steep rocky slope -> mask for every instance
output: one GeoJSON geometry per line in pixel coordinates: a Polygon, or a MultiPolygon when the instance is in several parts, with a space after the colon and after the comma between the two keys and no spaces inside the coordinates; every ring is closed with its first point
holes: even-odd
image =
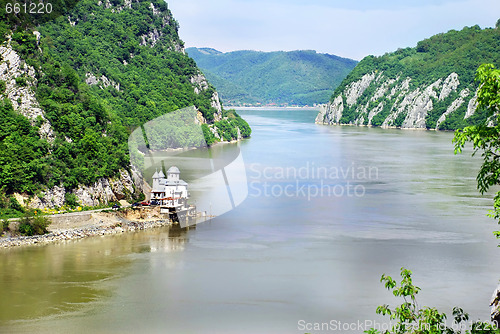
{"type": "Polygon", "coordinates": [[[500,29],[481,29],[476,26],[434,36],[418,43],[416,48],[403,49],[377,57],[370,56],[363,59],[335,91],[329,103],[321,108],[315,122],[322,124],[340,124],[367,125],[387,127],[398,127],[412,129],[455,129],[484,120],[483,113],[476,111],[476,98],[477,84],[474,80],[474,73],[481,63],[489,63],[500,64],[500,29]]]}
{"type": "Polygon", "coordinates": [[[94,206],[122,199],[138,199],[147,185],[139,172],[131,168],[128,153],[127,138],[132,131],[148,121],[175,110],[194,105],[198,113],[197,120],[202,126],[208,142],[238,139],[249,135],[248,125],[234,112],[224,110],[216,91],[184,51],[184,46],[178,35],[179,26],[164,1],[130,0],[99,1],[83,0],[71,4],[70,10],[41,24],[26,21],[26,17],[0,13],[0,128],[0,191],[0,215],[16,215],[20,204],[35,208],[80,205],[94,206]]]}

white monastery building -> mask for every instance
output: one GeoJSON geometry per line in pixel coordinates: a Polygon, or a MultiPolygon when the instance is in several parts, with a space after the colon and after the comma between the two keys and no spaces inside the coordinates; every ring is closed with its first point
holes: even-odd
{"type": "Polygon", "coordinates": [[[162,211],[167,211],[171,212],[175,211],[178,212],[187,209],[188,207],[187,201],[189,197],[188,190],[188,184],[184,181],[180,179],[180,170],[175,166],[171,166],[167,172],[167,177],[163,174],[162,170],[154,172],[153,178],[153,184],[151,194],[151,204],[155,204],[160,205],[162,211]]]}

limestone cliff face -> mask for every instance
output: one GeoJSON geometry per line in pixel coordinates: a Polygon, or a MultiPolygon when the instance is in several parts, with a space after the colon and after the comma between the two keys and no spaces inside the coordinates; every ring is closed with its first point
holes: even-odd
{"type": "MultiPolygon", "coordinates": [[[[15,197],[24,206],[35,208],[51,208],[63,206],[68,194],[75,195],[79,205],[94,206],[124,199],[131,201],[139,195],[150,191],[140,172],[129,166],[111,178],[101,178],[89,185],[80,184],[74,189],[65,189],[62,183],[50,188],[43,188],[35,195],[15,193],[15,197]]],[[[15,111],[28,118],[33,126],[38,126],[40,137],[54,144],[54,128],[48,120],[44,111],[36,97],[37,79],[45,75],[40,68],[36,70],[25,62],[22,57],[12,48],[10,40],[0,45],[0,81],[5,88],[0,94],[0,98],[10,100],[15,111]]],[[[139,44],[143,49],[167,45],[166,51],[185,55],[184,44],[177,35],[178,24],[162,2],[149,3],[145,11],[150,13],[144,17],[154,18],[154,24],[147,25],[141,32],[139,44]]],[[[223,119],[223,108],[218,94],[208,82],[204,75],[194,66],[194,75],[180,74],[182,80],[189,80],[193,92],[198,95],[204,94],[203,99],[209,99],[214,118],[209,121],[199,111],[196,120],[200,124],[207,124],[216,137],[220,139],[213,123],[223,119]]],[[[97,87],[105,91],[112,87],[119,93],[124,93],[128,84],[123,77],[118,76],[111,79],[112,75],[100,73],[95,67],[87,66],[81,78],[87,85],[97,87]]],[[[123,11],[135,11],[135,7],[144,1],[134,0],[126,0],[118,5],[110,0],[100,0],[96,4],[118,14],[123,11]]],[[[87,14],[94,17],[95,13],[83,13],[76,11],[69,15],[67,19],[71,27],[78,27],[86,22],[87,14]]],[[[38,44],[43,38],[43,27],[39,27],[40,32],[34,31],[38,44]]],[[[99,14],[98,9],[94,3],[90,8],[99,14]]],[[[123,67],[132,66],[123,59],[123,67]]],[[[42,45],[38,45],[38,50],[44,53],[42,45]]],[[[130,53],[130,58],[125,58],[130,61],[135,55],[130,53]]],[[[67,136],[65,141],[72,142],[67,136]]],[[[140,52],[138,48],[132,52],[140,52]]],[[[103,131],[102,136],[108,136],[103,131]]],[[[241,135],[238,129],[239,139],[241,135]]]]}
{"type": "Polygon", "coordinates": [[[461,83],[458,74],[454,72],[429,84],[418,86],[412,85],[412,78],[398,76],[394,78],[385,76],[383,72],[372,72],[366,74],[359,79],[346,85],[342,92],[334,97],[331,102],[321,107],[316,120],[317,124],[344,124],[389,127],[399,127],[405,129],[450,129],[442,125],[450,115],[466,119],[473,115],[477,106],[477,98],[474,93],[477,89],[471,84],[461,83]]]}
{"type": "MultiPolygon", "coordinates": [[[[203,117],[202,113],[198,111],[197,116],[195,122],[199,124],[207,124],[210,130],[215,137],[219,141],[224,141],[224,139],[220,136],[214,123],[222,120],[223,118],[222,111],[223,109],[221,101],[220,101],[218,92],[215,91],[211,98],[211,105],[216,111],[214,114],[214,118],[213,122],[209,122],[203,117]]],[[[190,81],[194,88],[195,93],[199,94],[209,88],[208,82],[205,76],[199,71],[196,75],[190,78],[190,81]]],[[[237,140],[242,140],[243,137],[239,128],[237,128],[237,140]]]]}
{"type": "Polygon", "coordinates": [[[141,176],[136,172],[132,171],[120,170],[120,174],[113,178],[102,178],[90,186],[80,185],[75,189],[71,191],[66,191],[64,187],[57,186],[43,191],[37,196],[29,196],[22,194],[15,194],[16,198],[21,205],[35,209],[62,207],[65,203],[65,198],[67,194],[74,194],[79,204],[83,206],[95,206],[121,200],[130,200],[133,195],[137,195],[143,191],[143,186],[145,183],[141,176]]]}
{"type": "Polygon", "coordinates": [[[500,323],[500,284],[495,290],[491,298],[490,304],[491,310],[491,321],[498,323],[496,324],[500,323]]]}
{"type": "MultiPolygon", "coordinates": [[[[209,89],[209,85],[207,80],[205,76],[199,70],[198,73],[190,78],[190,81],[193,86],[194,92],[198,94],[209,89]]],[[[211,107],[215,108],[217,112],[214,115],[214,121],[220,121],[222,118],[222,105],[219,99],[219,94],[215,91],[212,95],[211,100],[211,107]]],[[[204,124],[202,123],[207,123],[206,119],[202,116],[200,111],[198,119],[199,123],[204,124]]]]}
{"type": "MultiPolygon", "coordinates": [[[[154,47],[160,39],[165,37],[161,31],[155,28],[152,28],[142,35],[140,36],[141,40],[140,45],[154,47]]],[[[99,0],[98,5],[110,10],[114,13],[119,13],[125,10],[133,10],[132,6],[132,2],[140,3],[138,0],[125,0],[123,5],[115,5],[109,0],[105,0],[103,1],[99,0]]],[[[161,27],[163,28],[168,25],[172,25],[173,19],[170,13],[164,12],[159,8],[157,8],[153,3],[149,3],[149,8],[152,12],[154,16],[159,18],[162,23],[161,27]]],[[[185,53],[183,43],[179,40],[170,38],[170,36],[166,36],[173,42],[170,50],[185,53]]],[[[78,20],[68,15],[68,21],[73,25],[77,24],[78,20]]]]}
{"type": "Polygon", "coordinates": [[[30,120],[33,126],[39,117],[42,121],[39,131],[41,136],[51,142],[54,138],[54,134],[50,123],[46,118],[36,99],[33,88],[37,83],[35,76],[35,71],[33,67],[28,65],[20,56],[19,54],[12,49],[10,37],[7,42],[0,46],[0,81],[5,82],[6,88],[3,94],[0,93],[0,97],[5,97],[10,100],[15,110],[30,120]]]}
{"type": "MultiPolygon", "coordinates": [[[[54,140],[54,133],[51,125],[45,116],[44,110],[40,106],[35,95],[34,88],[37,83],[34,69],[25,62],[12,48],[9,40],[0,47],[0,80],[5,82],[5,91],[0,96],[10,100],[15,110],[30,120],[32,124],[41,119],[42,123],[39,129],[40,136],[50,142],[54,140]]],[[[76,195],[78,201],[81,205],[94,206],[124,199],[130,199],[142,191],[143,181],[141,176],[121,169],[120,175],[114,178],[103,178],[91,186],[79,185],[77,189],[70,192],[76,195]]],[[[64,204],[67,191],[60,185],[40,192],[39,196],[29,196],[22,194],[14,194],[18,201],[24,206],[38,209],[60,207],[64,204]]],[[[95,78],[88,78],[104,85],[117,84],[111,83],[105,77],[99,80],[95,78]]]]}
{"type": "MultiPolygon", "coordinates": [[[[55,186],[40,192],[39,196],[30,196],[16,193],[15,197],[21,205],[35,209],[62,207],[65,203],[66,194],[74,194],[79,204],[83,206],[96,206],[120,200],[129,200],[142,193],[148,193],[151,189],[140,172],[131,167],[129,171],[121,169],[118,176],[111,178],[102,178],[91,185],[80,185],[75,189],[68,191],[63,186],[55,186]]],[[[45,122],[46,126],[40,127],[40,135],[52,141],[54,136],[50,124],[46,119],[43,111],[36,100],[31,83],[26,87],[17,87],[15,78],[34,70],[24,64],[24,70],[22,59],[8,46],[0,46],[0,53],[5,61],[0,63],[0,80],[7,82],[5,95],[13,101],[13,105],[16,110],[34,122],[40,116],[45,122]]],[[[196,77],[190,78],[194,91],[198,94],[209,88],[207,80],[201,72],[196,77]]],[[[87,84],[95,84],[104,87],[112,85],[119,91],[119,84],[108,80],[105,76],[97,78],[90,73],[86,78],[87,84]]],[[[214,120],[219,122],[222,118],[222,106],[216,91],[211,98],[211,104],[217,111],[214,115],[214,120]]],[[[200,124],[207,123],[201,112],[198,112],[197,120],[200,124]]],[[[208,124],[215,136],[221,140],[213,124],[208,124]]],[[[238,139],[243,139],[238,128],[238,139]]]]}

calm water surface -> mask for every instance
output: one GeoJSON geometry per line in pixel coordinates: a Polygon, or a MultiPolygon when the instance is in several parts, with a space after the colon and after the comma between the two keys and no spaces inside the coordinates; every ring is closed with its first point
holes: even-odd
{"type": "Polygon", "coordinates": [[[382,273],[397,276],[402,265],[412,270],[415,284],[421,287],[419,304],[433,306],[449,313],[454,305],[462,306],[475,319],[489,320],[489,298],[500,277],[497,244],[491,232],[498,226],[484,215],[491,205],[491,198],[478,196],[475,182],[479,161],[467,155],[453,156],[452,133],[391,130],[372,128],[317,126],[313,122],[317,112],[308,110],[253,110],[239,112],[252,126],[253,138],[240,144],[249,183],[249,196],[237,209],[187,231],[167,228],[44,246],[0,251],[0,333],[304,333],[297,323],[331,322],[383,321],[375,313],[376,306],[386,303],[394,306],[398,301],[378,282],[382,273]]]}

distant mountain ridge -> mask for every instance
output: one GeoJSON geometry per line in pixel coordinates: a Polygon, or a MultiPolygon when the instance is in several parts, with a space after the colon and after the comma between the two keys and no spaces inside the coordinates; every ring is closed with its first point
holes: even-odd
{"type": "Polygon", "coordinates": [[[433,36],[417,43],[416,47],[396,50],[379,57],[369,56],[364,58],[336,89],[330,101],[317,116],[316,123],[325,124],[344,124],[389,127],[453,130],[476,124],[485,120],[485,113],[481,110],[477,110],[477,95],[478,84],[474,79],[477,68],[484,63],[491,63],[498,67],[500,63],[500,25],[497,21],[497,27],[482,29],[478,26],[466,27],[459,31],[453,30],[433,36]]]}
{"type": "Polygon", "coordinates": [[[356,65],[357,61],[328,54],[318,53],[312,50],[264,52],[247,50],[243,50],[224,53],[211,48],[187,48],[186,51],[190,57],[194,59],[199,67],[212,84],[216,87],[224,103],[231,106],[248,105],[310,105],[326,103],[330,97],[331,92],[356,65]]]}

